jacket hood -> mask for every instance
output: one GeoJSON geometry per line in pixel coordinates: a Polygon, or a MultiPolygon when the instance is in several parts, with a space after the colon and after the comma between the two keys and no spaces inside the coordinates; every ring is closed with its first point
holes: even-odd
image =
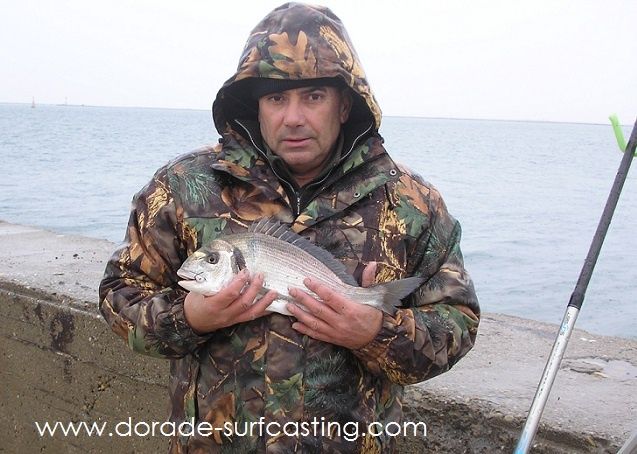
{"type": "Polygon", "coordinates": [[[329,8],[296,3],[287,3],[272,11],[253,29],[243,51],[236,73],[222,85],[213,104],[213,116],[216,128],[222,134],[227,131],[232,121],[238,119],[257,119],[258,104],[252,93],[252,85],[260,79],[296,80],[328,78],[338,78],[353,91],[354,102],[348,123],[373,123],[375,131],[380,127],[381,113],[354,48],[340,19],[329,8]]]}

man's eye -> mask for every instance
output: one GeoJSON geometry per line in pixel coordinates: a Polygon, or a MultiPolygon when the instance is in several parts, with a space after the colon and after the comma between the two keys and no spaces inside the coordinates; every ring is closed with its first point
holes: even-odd
{"type": "Polygon", "coordinates": [[[320,93],[310,93],[309,95],[309,99],[313,101],[318,101],[322,99],[323,97],[324,96],[320,93]]]}
{"type": "Polygon", "coordinates": [[[284,96],[276,94],[275,95],[271,95],[268,99],[273,102],[277,102],[277,103],[282,101],[284,96]]]}

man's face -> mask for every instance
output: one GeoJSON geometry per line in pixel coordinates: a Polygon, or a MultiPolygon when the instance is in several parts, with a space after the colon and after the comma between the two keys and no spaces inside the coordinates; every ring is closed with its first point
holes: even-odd
{"type": "Polygon", "coordinates": [[[342,93],[339,88],[322,86],[320,87],[304,87],[266,95],[259,99],[259,120],[262,137],[271,150],[287,164],[299,184],[304,185],[319,175],[327,161],[340,132],[341,126],[347,119],[351,108],[351,97],[342,93]]]}

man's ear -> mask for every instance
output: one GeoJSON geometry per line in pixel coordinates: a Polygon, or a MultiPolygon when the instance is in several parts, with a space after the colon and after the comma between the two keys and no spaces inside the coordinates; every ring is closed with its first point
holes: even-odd
{"type": "Polygon", "coordinates": [[[341,98],[340,121],[342,125],[348,120],[351,110],[353,102],[351,91],[349,88],[346,88],[341,91],[341,98]]]}

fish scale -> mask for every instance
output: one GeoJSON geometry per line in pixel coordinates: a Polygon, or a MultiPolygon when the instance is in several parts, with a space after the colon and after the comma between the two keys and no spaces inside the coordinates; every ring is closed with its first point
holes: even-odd
{"type": "Polygon", "coordinates": [[[356,293],[357,287],[347,286],[343,284],[339,277],[320,261],[310,254],[297,247],[290,247],[290,243],[262,234],[249,235],[245,234],[228,235],[225,240],[237,247],[244,255],[247,268],[252,272],[262,272],[265,277],[264,287],[270,290],[276,290],[281,296],[289,297],[287,292],[289,287],[304,287],[303,281],[306,277],[310,277],[336,290],[340,290],[344,293],[356,293]],[[274,272],[278,266],[278,272],[274,272]]]}
{"type": "MultiPolygon", "coordinates": [[[[293,301],[288,292],[291,287],[305,289],[303,282],[307,277],[323,284],[352,301],[377,308],[392,314],[403,298],[411,293],[422,284],[422,279],[417,276],[367,287],[359,287],[352,276],[348,274],[344,265],[328,252],[275,221],[263,220],[253,225],[248,232],[224,235],[196,251],[186,260],[178,272],[179,276],[185,279],[178,283],[188,290],[210,295],[219,292],[245,266],[251,274],[262,273],[264,277],[264,290],[275,290],[279,296],[267,309],[271,311],[291,315],[285,307],[288,302],[293,301]]],[[[306,289],[309,294],[317,296],[306,289]]]]}

